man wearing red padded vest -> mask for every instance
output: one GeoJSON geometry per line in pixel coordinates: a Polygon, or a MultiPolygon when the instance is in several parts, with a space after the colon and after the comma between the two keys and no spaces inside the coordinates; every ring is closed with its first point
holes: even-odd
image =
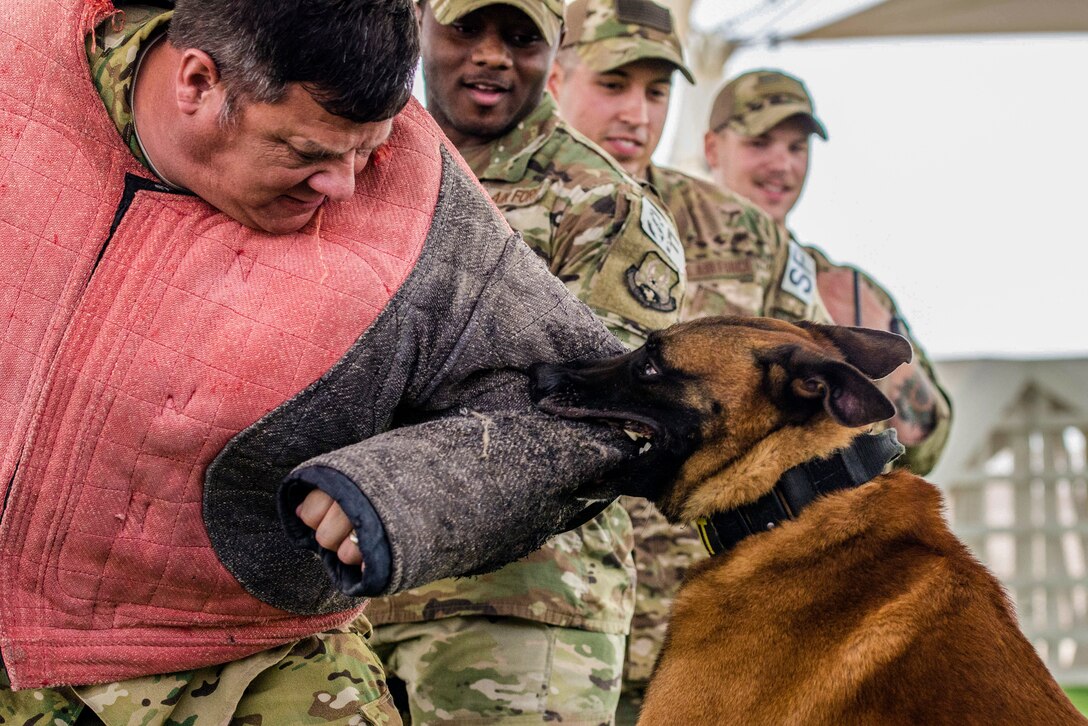
{"type": "Polygon", "coordinates": [[[0,277],[0,717],[4,722],[81,723],[396,723],[381,669],[360,632],[344,625],[358,618],[367,596],[387,594],[443,577],[488,571],[530,552],[554,532],[578,525],[618,493],[636,449],[620,432],[543,415],[529,405],[529,365],[624,350],[508,227],[436,125],[409,96],[419,45],[411,0],[178,0],[176,8],[75,0],[4,2],[0,22],[0,222],[4,251],[0,277]]]}

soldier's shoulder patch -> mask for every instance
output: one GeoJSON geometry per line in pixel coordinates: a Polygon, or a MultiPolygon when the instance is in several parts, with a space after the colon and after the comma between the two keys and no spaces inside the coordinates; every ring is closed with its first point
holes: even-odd
{"type": "Polygon", "coordinates": [[[640,225],[645,233],[664,254],[665,258],[677,269],[683,269],[685,264],[685,253],[674,224],[670,218],[652,201],[648,197],[643,196],[640,218],[640,225]]]}
{"type": "Polygon", "coordinates": [[[625,277],[629,291],[642,306],[660,312],[671,312],[677,309],[676,289],[680,281],[679,273],[672,267],[655,251],[645,253],[638,265],[632,265],[627,269],[625,277]]]}
{"type": "Polygon", "coordinates": [[[812,256],[798,243],[791,239],[788,246],[788,257],[784,273],[781,282],[781,289],[807,305],[812,304],[816,288],[816,263],[812,256]]]}

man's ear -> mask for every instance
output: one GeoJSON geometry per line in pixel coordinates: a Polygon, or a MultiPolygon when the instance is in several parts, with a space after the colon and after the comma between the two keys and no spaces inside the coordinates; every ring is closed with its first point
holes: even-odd
{"type": "Polygon", "coordinates": [[[218,69],[213,59],[204,51],[194,48],[190,48],[182,51],[176,79],[176,95],[179,108],[183,113],[191,115],[212,103],[222,104],[222,91],[218,69]]]}
{"type": "Polygon", "coordinates": [[[565,79],[564,74],[565,72],[560,62],[559,55],[552,62],[547,81],[547,89],[558,102],[559,96],[559,91],[565,79]]]}
{"type": "Polygon", "coordinates": [[[712,130],[708,130],[704,136],[704,153],[707,165],[711,170],[716,169],[717,165],[717,146],[719,142],[718,135],[712,130]]]}

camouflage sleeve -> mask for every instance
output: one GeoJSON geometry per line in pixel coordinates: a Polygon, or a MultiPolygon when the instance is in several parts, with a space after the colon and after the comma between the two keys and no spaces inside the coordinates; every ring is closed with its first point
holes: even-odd
{"type": "Polygon", "coordinates": [[[555,230],[550,268],[579,299],[583,300],[616,336],[630,348],[640,346],[648,333],[677,322],[684,293],[683,252],[672,220],[660,202],[656,202],[633,187],[623,188],[613,184],[584,189],[580,194],[567,196],[555,230]]]}
{"type": "Polygon", "coordinates": [[[901,315],[893,299],[869,277],[865,276],[866,280],[884,295],[892,318],[892,331],[901,334],[909,340],[915,353],[913,363],[918,376],[930,385],[926,391],[924,386],[912,386],[910,382],[901,389],[897,405],[902,411],[904,399],[921,397],[926,398],[933,397],[933,409],[928,414],[932,428],[922,441],[908,446],[899,463],[919,475],[926,475],[934,468],[947,443],[951,427],[951,398],[938,380],[935,369],[925,350],[913,335],[907,322],[901,315]]]}
{"type": "Polygon", "coordinates": [[[951,400],[946,391],[937,381],[934,369],[922,349],[917,346],[911,339],[919,360],[926,374],[938,393],[934,415],[935,423],[933,430],[921,443],[906,447],[906,452],[900,460],[900,463],[918,475],[926,475],[934,468],[947,443],[951,427],[951,400]]]}

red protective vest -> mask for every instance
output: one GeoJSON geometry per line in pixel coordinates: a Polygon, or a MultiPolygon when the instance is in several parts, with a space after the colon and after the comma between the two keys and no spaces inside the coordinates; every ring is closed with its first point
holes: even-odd
{"type": "Polygon", "coordinates": [[[212,552],[200,513],[205,468],[233,436],[315,380],[361,336],[413,268],[429,229],[439,187],[441,132],[414,100],[398,117],[386,153],[359,178],[354,199],[325,209],[321,224],[291,235],[271,236],[244,227],[196,198],[141,188],[130,176],[151,179],[122,142],[91,82],[83,43],[94,19],[79,0],[4,2],[0,20],[0,323],[0,543],[0,651],[15,688],[110,681],[225,662],[343,622],[353,613],[301,617],[269,606],[245,592],[212,552]]]}

